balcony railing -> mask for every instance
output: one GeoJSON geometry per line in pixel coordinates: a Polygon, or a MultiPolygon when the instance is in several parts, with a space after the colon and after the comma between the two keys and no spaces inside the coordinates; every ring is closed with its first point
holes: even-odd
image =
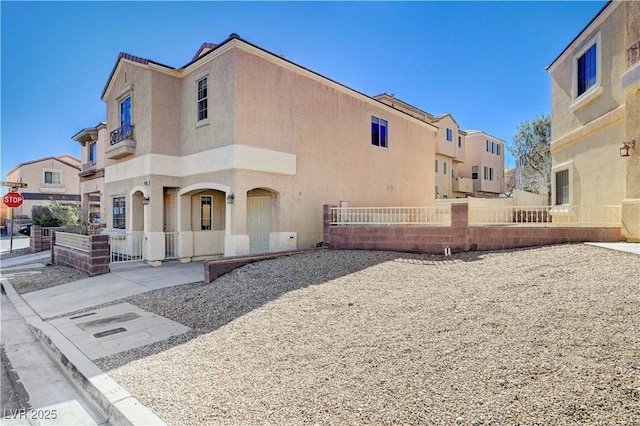
{"type": "Polygon", "coordinates": [[[133,133],[133,126],[128,124],[124,124],[121,128],[115,130],[110,133],[110,145],[114,145],[124,140],[128,139],[132,139],[133,133]]]}
{"type": "Polygon", "coordinates": [[[635,44],[630,47],[627,51],[628,68],[630,68],[640,61],[640,40],[638,40],[635,44]]]}

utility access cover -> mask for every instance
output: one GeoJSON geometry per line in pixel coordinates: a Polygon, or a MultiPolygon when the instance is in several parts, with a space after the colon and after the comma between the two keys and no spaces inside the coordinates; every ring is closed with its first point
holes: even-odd
{"type": "Polygon", "coordinates": [[[164,340],[172,336],[182,334],[190,330],[190,328],[169,319],[141,309],[128,303],[123,303],[71,316],[48,321],[54,326],[89,358],[93,360],[164,340]]]}

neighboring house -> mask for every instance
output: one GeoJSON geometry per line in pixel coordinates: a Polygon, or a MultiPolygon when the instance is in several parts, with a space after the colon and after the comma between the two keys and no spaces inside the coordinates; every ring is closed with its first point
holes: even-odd
{"type": "Polygon", "coordinates": [[[419,119],[432,124],[438,129],[434,153],[435,197],[439,199],[456,198],[464,198],[469,196],[490,197],[497,197],[504,192],[504,152],[505,142],[484,132],[462,130],[451,114],[433,115],[417,108],[388,94],[384,93],[374,98],[419,119]]]}
{"type": "Polygon", "coordinates": [[[22,182],[28,184],[27,188],[17,190],[24,196],[23,205],[14,209],[14,216],[31,216],[32,206],[49,206],[52,200],[63,202],[80,202],[78,173],[80,169],[80,160],[70,155],[64,155],[56,157],[48,157],[22,163],[9,171],[6,175],[7,181],[14,182],[22,182]]]}
{"type": "Polygon", "coordinates": [[[631,240],[640,240],[640,99],[640,2],[610,1],[547,68],[551,76],[552,100],[552,201],[554,205],[582,206],[599,205],[621,205],[622,235],[631,240]],[[621,159],[621,148],[629,153],[621,159]]]}
{"type": "Polygon", "coordinates": [[[104,191],[105,221],[110,233],[144,232],[144,258],[154,264],[165,259],[172,250],[183,261],[219,254],[232,255],[313,247],[322,241],[322,205],[348,203],[358,206],[427,206],[435,203],[433,166],[437,127],[407,114],[261,48],[233,34],[220,45],[205,43],[191,62],[178,69],[124,53],[120,54],[101,97],[106,104],[109,141],[103,155],[114,163],[105,165],[104,191]]]}
{"type": "Polygon", "coordinates": [[[101,223],[104,213],[105,207],[102,201],[104,196],[104,184],[105,166],[107,163],[105,157],[105,152],[107,145],[108,135],[106,123],[102,122],[96,126],[83,129],[71,138],[81,144],[81,156],[82,160],[81,169],[79,173],[79,179],[82,209],[88,216],[89,223],[101,223]]]}
{"type": "Polygon", "coordinates": [[[473,183],[473,191],[475,196],[482,197],[497,197],[505,192],[504,172],[505,156],[505,141],[502,140],[482,131],[474,130],[466,130],[466,161],[459,166],[460,174],[466,176],[471,176],[473,183]]]}

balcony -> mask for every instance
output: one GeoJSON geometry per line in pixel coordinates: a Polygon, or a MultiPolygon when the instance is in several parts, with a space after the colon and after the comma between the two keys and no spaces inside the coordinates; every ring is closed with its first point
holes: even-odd
{"type": "Polygon", "coordinates": [[[97,170],[95,162],[90,161],[90,162],[83,163],[81,166],[81,171],[79,172],[79,176],[82,177],[89,176],[95,174],[97,170]]]}
{"type": "Polygon", "coordinates": [[[473,181],[471,178],[457,177],[453,177],[452,180],[452,192],[470,193],[474,192],[473,191],[473,181]]]}
{"type": "Polygon", "coordinates": [[[129,125],[124,125],[120,128],[115,130],[110,133],[110,145],[106,150],[106,157],[110,159],[117,159],[135,154],[136,143],[133,137],[133,126],[129,125]]]}

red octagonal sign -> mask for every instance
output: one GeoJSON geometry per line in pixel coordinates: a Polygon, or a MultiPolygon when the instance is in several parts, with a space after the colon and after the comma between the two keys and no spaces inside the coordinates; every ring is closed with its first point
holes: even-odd
{"type": "Polygon", "coordinates": [[[15,192],[8,192],[3,198],[5,205],[12,208],[21,206],[24,200],[23,196],[19,193],[15,192]]]}

